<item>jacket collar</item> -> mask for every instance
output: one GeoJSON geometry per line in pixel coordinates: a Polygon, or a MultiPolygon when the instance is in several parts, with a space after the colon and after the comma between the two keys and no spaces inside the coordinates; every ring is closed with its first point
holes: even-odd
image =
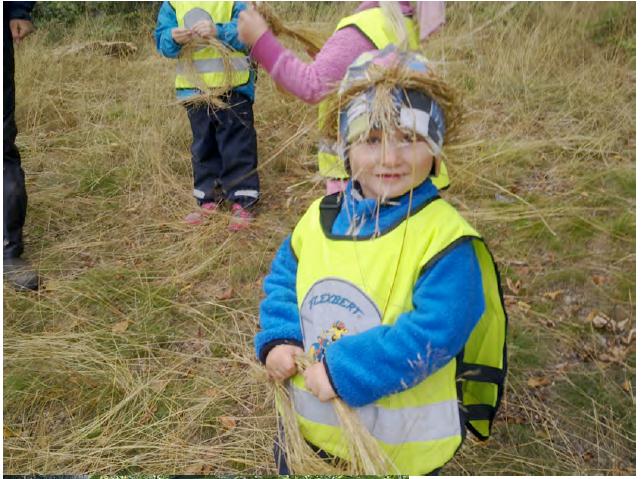
{"type": "Polygon", "coordinates": [[[364,198],[357,182],[349,181],[347,185],[339,214],[332,228],[332,233],[337,235],[368,236],[377,235],[403,220],[408,214],[417,210],[438,196],[438,192],[429,177],[414,190],[399,197],[389,199],[379,204],[376,199],[364,198]]]}

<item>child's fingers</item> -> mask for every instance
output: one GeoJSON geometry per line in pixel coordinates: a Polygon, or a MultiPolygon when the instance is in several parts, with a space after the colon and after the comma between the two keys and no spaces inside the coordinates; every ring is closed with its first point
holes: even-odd
{"type": "Polygon", "coordinates": [[[290,371],[286,370],[275,370],[269,371],[268,369],[268,373],[271,378],[277,381],[281,382],[287,379],[293,375],[294,374],[290,371]]]}

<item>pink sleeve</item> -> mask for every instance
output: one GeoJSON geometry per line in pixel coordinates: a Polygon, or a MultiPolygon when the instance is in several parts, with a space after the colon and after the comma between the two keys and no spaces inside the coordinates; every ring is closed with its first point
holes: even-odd
{"type": "Polygon", "coordinates": [[[419,1],[417,4],[417,9],[416,16],[420,34],[420,41],[425,40],[430,35],[438,30],[445,22],[445,2],[441,1],[419,1]]]}
{"type": "Polygon", "coordinates": [[[285,48],[270,31],[265,32],[252,48],[251,57],[261,65],[278,85],[305,102],[315,104],[322,100],[327,94],[343,77],[349,65],[362,53],[374,49],[373,44],[355,28],[347,27],[336,32],[329,38],[315,58],[313,62],[308,64],[301,60],[291,51],[285,48]]]}

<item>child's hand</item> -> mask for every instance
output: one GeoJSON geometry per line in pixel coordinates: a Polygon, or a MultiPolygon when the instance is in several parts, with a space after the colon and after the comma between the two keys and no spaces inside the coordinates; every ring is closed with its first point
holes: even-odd
{"type": "Polygon", "coordinates": [[[263,17],[254,9],[246,9],[239,13],[237,29],[239,40],[249,47],[253,46],[258,40],[269,28],[263,17]]]}
{"type": "Polygon", "coordinates": [[[207,20],[200,20],[193,25],[191,29],[192,33],[205,39],[212,39],[216,38],[217,34],[217,29],[215,25],[211,21],[207,20]]]}
{"type": "Polygon", "coordinates": [[[305,385],[321,402],[325,402],[336,397],[337,396],[329,380],[325,367],[322,363],[318,362],[307,368],[303,374],[305,378],[305,385]]]}
{"type": "Polygon", "coordinates": [[[9,21],[9,26],[11,33],[13,41],[18,43],[35,30],[32,22],[28,20],[22,19],[13,19],[9,21]]]}
{"type": "Polygon", "coordinates": [[[171,32],[173,40],[178,44],[183,45],[189,42],[192,38],[192,33],[190,29],[184,28],[174,28],[171,32]]]}
{"type": "Polygon", "coordinates": [[[269,376],[278,381],[283,381],[296,374],[297,370],[295,362],[295,356],[304,354],[304,350],[297,346],[282,344],[276,346],[268,353],[265,364],[269,376]]]}

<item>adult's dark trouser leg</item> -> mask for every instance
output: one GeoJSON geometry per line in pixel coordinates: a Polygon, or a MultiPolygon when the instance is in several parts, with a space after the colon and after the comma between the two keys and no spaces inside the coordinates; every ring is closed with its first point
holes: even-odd
{"type": "Polygon", "coordinates": [[[257,168],[258,163],[256,134],[253,115],[252,102],[243,95],[233,92],[228,100],[231,107],[217,112],[219,120],[216,131],[217,141],[222,158],[222,166],[221,180],[223,188],[228,200],[235,203],[239,203],[245,208],[251,206],[259,200],[259,178],[257,168]]]}
{"type": "Polygon", "coordinates": [[[222,165],[221,157],[215,134],[216,124],[216,118],[208,105],[189,106],[186,107],[192,131],[193,138],[191,147],[194,184],[193,195],[200,204],[207,202],[216,202],[220,200],[216,193],[216,188],[220,186],[219,182],[222,165]]]}
{"type": "Polygon", "coordinates": [[[24,173],[21,167],[21,160],[19,152],[15,144],[17,129],[15,119],[14,53],[8,18],[4,17],[3,52],[4,57],[3,92],[3,220],[3,258],[13,258],[18,257],[23,253],[22,231],[26,216],[27,202],[24,173]]]}

